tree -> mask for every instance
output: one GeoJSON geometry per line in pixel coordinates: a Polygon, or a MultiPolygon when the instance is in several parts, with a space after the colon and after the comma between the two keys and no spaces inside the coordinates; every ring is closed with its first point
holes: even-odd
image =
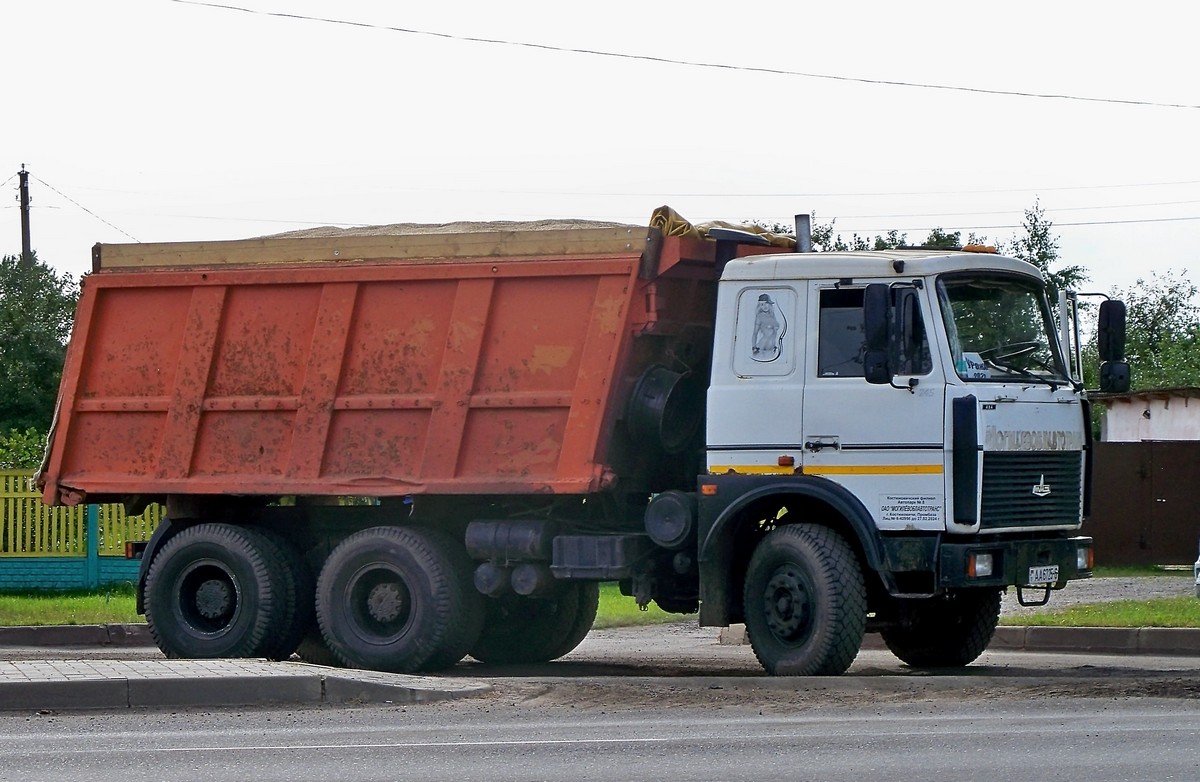
{"type": "Polygon", "coordinates": [[[873,240],[855,233],[849,242],[844,241],[841,236],[835,232],[836,219],[824,224],[816,223],[815,216],[811,231],[813,247],[817,252],[837,252],[896,249],[907,246],[907,236],[894,229],[887,232],[885,236],[875,236],[873,240]]]}
{"type": "Polygon", "coordinates": [[[1126,355],[1133,368],[1132,379],[1134,389],[1167,388],[1200,385],[1200,306],[1197,302],[1198,286],[1187,279],[1186,272],[1168,271],[1164,273],[1152,272],[1149,280],[1139,278],[1131,289],[1114,291],[1114,297],[1124,301],[1127,309],[1126,355]]]}
{"type": "Polygon", "coordinates": [[[44,432],[31,428],[26,430],[13,429],[0,433],[0,469],[9,470],[29,470],[39,467],[46,447],[46,436],[44,432]]]}
{"type": "MultiPolygon", "coordinates": [[[[891,229],[883,236],[876,235],[872,249],[878,251],[903,248],[907,245],[907,235],[899,233],[897,229],[891,229]]],[[[857,235],[854,236],[857,240],[857,235]]]]}
{"type": "Polygon", "coordinates": [[[1008,252],[1014,257],[1028,262],[1040,269],[1046,282],[1051,303],[1057,302],[1059,290],[1074,289],[1089,279],[1085,268],[1077,264],[1055,269],[1050,268],[1058,261],[1058,238],[1051,233],[1052,223],[1046,217],[1038,199],[1034,205],[1026,210],[1023,222],[1024,236],[1015,237],[1008,247],[1008,252]]]}
{"type": "MultiPolygon", "coordinates": [[[[876,235],[871,238],[854,233],[848,243],[835,230],[836,219],[824,224],[814,223],[812,230],[813,248],[819,252],[865,251],[869,250],[880,251],[896,249],[908,249],[914,247],[908,243],[907,234],[895,229],[891,229],[881,235],[876,235]]],[[[939,227],[930,231],[924,242],[917,247],[957,250],[961,247],[961,232],[948,233],[939,227]]],[[[970,243],[985,243],[987,239],[978,239],[971,233],[970,243]]]]}
{"type": "Polygon", "coordinates": [[[78,284],[68,275],[60,275],[35,257],[31,266],[22,266],[19,256],[6,256],[0,259],[0,390],[0,433],[32,429],[47,432],[52,419],[65,352],[65,345],[70,333],[75,305],[78,298],[78,284]]]}
{"type": "Polygon", "coordinates": [[[955,250],[961,248],[961,232],[957,231],[950,233],[946,233],[940,226],[930,231],[922,247],[929,248],[955,250]]]}

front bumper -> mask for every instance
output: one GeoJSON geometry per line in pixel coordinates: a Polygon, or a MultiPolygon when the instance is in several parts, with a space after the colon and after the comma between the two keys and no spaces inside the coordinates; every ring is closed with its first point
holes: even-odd
{"type": "Polygon", "coordinates": [[[1090,567],[1080,568],[1081,561],[1090,562],[1090,555],[1081,557],[1081,550],[1091,552],[1092,538],[1080,536],[1068,538],[1009,540],[1002,539],[959,543],[944,543],[939,547],[938,568],[938,581],[941,588],[997,586],[1028,586],[1031,568],[1058,566],[1058,579],[1055,583],[1034,585],[1061,588],[1069,581],[1093,576],[1090,567]],[[970,565],[973,555],[992,554],[992,572],[988,575],[973,575],[970,565]]]}

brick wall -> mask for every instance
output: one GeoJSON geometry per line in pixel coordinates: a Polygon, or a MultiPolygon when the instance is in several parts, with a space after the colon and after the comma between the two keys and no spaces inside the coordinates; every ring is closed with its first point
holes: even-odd
{"type": "Polygon", "coordinates": [[[141,560],[128,560],[121,557],[99,557],[99,578],[102,585],[136,584],[141,560]]]}
{"type": "MultiPolygon", "coordinates": [[[[0,590],[23,590],[38,589],[57,590],[89,588],[87,576],[87,559],[82,557],[2,557],[0,561],[0,590]]],[[[99,562],[99,586],[136,583],[140,561],[113,557],[100,557],[99,562]]]]}
{"type": "Polygon", "coordinates": [[[77,589],[84,588],[87,576],[86,559],[81,557],[5,557],[0,560],[0,589],[9,590],[50,589],[77,589]]]}

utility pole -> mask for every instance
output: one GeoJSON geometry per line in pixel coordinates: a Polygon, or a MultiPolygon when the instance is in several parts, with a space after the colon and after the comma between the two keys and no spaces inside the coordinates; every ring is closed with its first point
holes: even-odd
{"type": "Polygon", "coordinates": [[[19,175],[20,209],[21,221],[22,249],[20,265],[25,268],[31,268],[33,264],[33,258],[31,246],[29,213],[30,215],[30,202],[28,182],[28,174],[23,163],[19,175]]]}

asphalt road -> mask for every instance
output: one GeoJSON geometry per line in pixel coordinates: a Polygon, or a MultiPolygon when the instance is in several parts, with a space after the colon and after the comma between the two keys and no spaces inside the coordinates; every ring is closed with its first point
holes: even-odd
{"type": "Polygon", "coordinates": [[[730,708],[681,708],[665,705],[609,710],[533,701],[487,708],[461,703],[385,709],[94,715],[37,715],[0,720],[0,780],[203,780],[207,782],[315,779],[448,781],[619,780],[722,781],[907,779],[988,782],[1020,779],[1092,782],[1115,780],[1194,780],[1200,763],[1200,702],[1180,699],[1084,699],[1035,696],[954,702],[944,699],[869,703],[850,708],[807,704],[761,708],[749,702],[730,708]]]}
{"type": "MultiPolygon", "coordinates": [[[[1195,780],[1200,763],[1200,657],[1188,656],[1066,654],[990,651],[964,670],[920,671],[906,667],[886,651],[865,649],[845,677],[779,678],[765,676],[749,647],[715,644],[715,631],[682,622],[658,627],[596,631],[568,658],[548,665],[503,669],[466,662],[449,676],[493,685],[487,695],[440,703],[404,706],[80,711],[35,710],[0,712],[0,782],[50,780],[360,780],[642,780],[855,780],[869,778],[987,782],[1018,779],[1101,782],[1112,780],[1195,780]]],[[[130,647],[5,650],[3,659],[96,658],[146,660],[162,658],[156,649],[130,647]]],[[[1109,589],[1091,600],[1130,596],[1109,589]]],[[[1176,590],[1174,579],[1151,586],[1176,590]]]]}
{"type": "MultiPolygon", "coordinates": [[[[659,627],[596,631],[567,659],[547,665],[505,669],[466,662],[450,675],[494,685],[487,695],[439,703],[405,706],[79,711],[0,711],[0,782],[50,780],[332,780],[655,780],[723,782],[727,780],[855,780],[867,778],[987,782],[1014,779],[1101,782],[1112,780],[1195,780],[1200,763],[1200,658],[1183,656],[1051,654],[991,650],[966,669],[932,672],[909,669],[884,650],[864,650],[845,677],[766,677],[749,647],[715,644],[715,631],[683,622],[659,627]]],[[[90,654],[137,660],[161,656],[155,649],[111,648],[90,650],[90,654]]],[[[49,650],[11,650],[15,659],[45,659],[49,650]]],[[[79,648],[55,653],[82,655],[79,648]]]]}

